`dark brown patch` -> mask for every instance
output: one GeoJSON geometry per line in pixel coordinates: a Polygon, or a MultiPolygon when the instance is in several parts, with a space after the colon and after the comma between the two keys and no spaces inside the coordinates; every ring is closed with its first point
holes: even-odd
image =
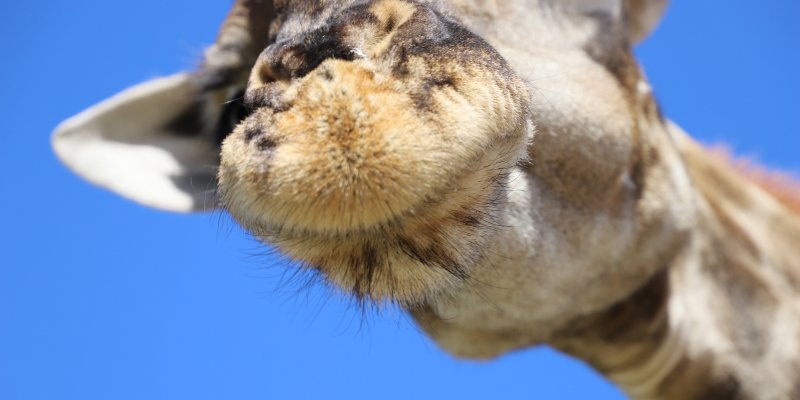
{"type": "Polygon", "coordinates": [[[417,245],[410,239],[403,237],[398,237],[397,242],[398,246],[401,251],[408,256],[424,265],[435,268],[442,268],[451,275],[461,280],[468,278],[468,274],[467,269],[450,256],[446,250],[440,244],[434,243],[430,245],[424,246],[417,245]]]}
{"type": "Polygon", "coordinates": [[[318,76],[322,78],[322,79],[326,81],[330,81],[333,80],[333,75],[331,71],[327,68],[323,68],[318,72],[318,76]]]}
{"type": "Polygon", "coordinates": [[[440,111],[435,106],[432,97],[434,95],[434,91],[447,87],[455,89],[455,83],[457,79],[455,76],[444,73],[438,75],[423,77],[421,84],[418,88],[410,93],[410,96],[416,108],[419,110],[430,112],[440,111]]]}
{"type": "Polygon", "coordinates": [[[423,86],[428,89],[432,88],[448,86],[451,87],[455,87],[456,77],[452,75],[438,75],[440,76],[429,77],[423,78],[423,86]]]}
{"type": "Polygon", "coordinates": [[[396,15],[393,13],[389,13],[388,17],[384,26],[384,31],[387,33],[391,33],[395,28],[397,23],[396,19],[396,15]]]}
{"type": "Polygon", "coordinates": [[[262,151],[269,151],[273,149],[277,146],[277,142],[274,138],[268,137],[264,137],[259,140],[256,144],[257,148],[262,151]]]}
{"type": "Polygon", "coordinates": [[[691,399],[702,400],[733,400],[742,399],[743,395],[739,381],[731,375],[729,375],[723,378],[713,379],[703,385],[704,389],[695,396],[691,399]]]}
{"type": "Polygon", "coordinates": [[[425,263],[426,261],[422,254],[412,242],[408,239],[404,237],[399,237],[397,240],[397,244],[402,252],[411,258],[421,263],[425,263]]]}
{"type": "Polygon", "coordinates": [[[666,302],[669,295],[669,282],[667,270],[658,273],[633,294],[607,309],[598,313],[579,318],[554,335],[551,344],[563,351],[585,360],[600,371],[607,373],[635,368],[652,356],[667,335],[667,315],[666,302]],[[608,354],[626,354],[625,358],[616,357],[614,363],[609,363],[608,354]]]}
{"type": "Polygon", "coordinates": [[[439,262],[438,266],[442,268],[446,271],[452,276],[460,280],[466,280],[469,276],[466,268],[454,260],[448,258],[447,262],[443,263],[439,262]]]}
{"type": "Polygon", "coordinates": [[[481,220],[474,212],[464,211],[456,211],[451,214],[454,219],[459,223],[465,226],[471,227],[475,227],[481,225],[481,220]]]}
{"type": "Polygon", "coordinates": [[[361,258],[365,264],[370,265],[378,265],[379,256],[375,247],[368,243],[363,245],[361,258]]]}
{"type": "Polygon", "coordinates": [[[354,276],[353,294],[359,300],[363,300],[370,296],[376,273],[379,268],[383,267],[383,263],[377,250],[374,246],[369,243],[363,243],[360,254],[354,254],[350,262],[350,271],[354,276]]]}
{"type": "Polygon", "coordinates": [[[659,341],[665,333],[662,328],[662,323],[666,318],[666,303],[669,293],[669,284],[666,270],[657,274],[646,284],[632,295],[601,314],[592,328],[592,335],[607,343],[624,343],[634,341],[650,340],[659,341]]]}
{"type": "Polygon", "coordinates": [[[244,139],[245,143],[247,143],[251,142],[254,138],[263,134],[263,130],[256,126],[250,125],[245,128],[244,135],[244,139]]]}

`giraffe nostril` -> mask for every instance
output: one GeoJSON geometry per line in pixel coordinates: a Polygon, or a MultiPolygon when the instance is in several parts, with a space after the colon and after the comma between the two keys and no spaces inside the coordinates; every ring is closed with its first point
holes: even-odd
{"type": "Polygon", "coordinates": [[[244,95],[244,107],[251,113],[257,109],[266,107],[276,112],[281,112],[286,110],[289,105],[282,97],[284,91],[281,82],[273,82],[262,86],[249,88],[244,95]]]}
{"type": "Polygon", "coordinates": [[[276,43],[266,48],[259,57],[256,64],[251,84],[258,85],[266,85],[273,82],[280,81],[286,81],[303,76],[308,72],[305,51],[300,45],[288,45],[284,43],[276,43]]]}
{"type": "Polygon", "coordinates": [[[260,84],[267,84],[274,81],[273,72],[272,68],[267,64],[265,63],[258,66],[258,76],[260,84]]]}
{"type": "Polygon", "coordinates": [[[311,32],[307,32],[292,39],[274,43],[266,48],[259,57],[250,84],[261,86],[278,81],[287,81],[304,77],[319,66],[324,61],[328,59],[339,59],[351,61],[360,58],[365,58],[366,55],[349,41],[346,34],[347,30],[339,26],[327,26],[311,32]]]}

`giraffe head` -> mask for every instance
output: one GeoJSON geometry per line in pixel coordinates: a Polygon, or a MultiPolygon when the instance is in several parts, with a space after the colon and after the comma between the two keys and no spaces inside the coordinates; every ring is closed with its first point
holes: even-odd
{"type": "Polygon", "coordinates": [[[147,205],[181,212],[223,206],[246,229],[358,298],[378,301],[391,300],[413,308],[458,289],[485,260],[498,233],[508,229],[508,207],[518,169],[549,168],[548,185],[578,208],[619,203],[615,197],[638,179],[629,173],[633,143],[629,138],[647,112],[652,119],[653,110],[629,47],[653,28],[665,1],[630,0],[496,1],[455,0],[450,2],[397,0],[274,1],[241,0],[235,4],[219,36],[197,72],[159,79],[129,90],[62,124],[53,140],[57,153],[70,167],[90,180],[147,205]],[[557,74],[549,83],[535,82],[531,70],[557,74]]]}
{"type": "Polygon", "coordinates": [[[222,203],[242,225],[291,256],[323,272],[327,279],[357,296],[417,303],[459,282],[476,262],[491,236],[486,228],[497,224],[505,180],[510,168],[522,160],[531,135],[527,88],[498,53],[484,41],[436,8],[406,1],[386,0],[351,5],[343,3],[309,11],[299,3],[280,5],[270,45],[257,57],[244,93],[244,107],[252,111],[222,143],[219,185],[222,203]]]}

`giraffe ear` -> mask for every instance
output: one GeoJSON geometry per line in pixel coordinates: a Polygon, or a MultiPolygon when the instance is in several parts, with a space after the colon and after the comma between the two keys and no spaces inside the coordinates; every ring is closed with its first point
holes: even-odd
{"type": "Polygon", "coordinates": [[[669,0],[560,0],[569,9],[576,9],[584,14],[593,16],[602,15],[624,24],[630,43],[635,44],[642,40],[653,31],[660,21],[669,0]]]}
{"type": "Polygon", "coordinates": [[[647,37],[656,27],[661,20],[669,0],[624,0],[625,10],[625,19],[627,31],[630,42],[634,44],[638,43],[647,37]]]}
{"type": "Polygon", "coordinates": [[[126,90],[65,121],[56,128],[52,141],[57,156],[76,173],[89,181],[142,204],[165,210],[184,212],[214,209],[217,205],[216,186],[220,141],[243,118],[240,92],[244,89],[250,69],[267,41],[270,22],[274,14],[273,2],[268,0],[235,0],[214,44],[206,52],[200,69],[191,75],[185,73],[152,80],[126,90]]]}
{"type": "Polygon", "coordinates": [[[218,146],[205,123],[209,118],[218,119],[218,112],[207,112],[204,105],[210,101],[200,96],[192,81],[192,75],[183,73],[153,80],[128,89],[94,106],[65,121],[57,127],[52,138],[52,145],[59,159],[78,175],[93,183],[141,204],[165,210],[183,212],[213,209],[217,203],[215,192],[218,157],[218,146]]]}

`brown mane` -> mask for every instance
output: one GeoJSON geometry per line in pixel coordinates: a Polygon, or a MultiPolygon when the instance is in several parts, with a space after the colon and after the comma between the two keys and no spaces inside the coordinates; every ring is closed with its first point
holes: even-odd
{"type": "Polygon", "coordinates": [[[710,149],[712,154],[721,158],[730,165],[739,173],[747,179],[757,185],[785,206],[796,214],[800,214],[800,179],[787,172],[771,170],[748,158],[744,158],[733,156],[731,151],[723,147],[715,147],[710,149]]]}
{"type": "Polygon", "coordinates": [[[785,173],[781,172],[770,171],[761,167],[748,166],[743,168],[736,168],[750,180],[755,183],[795,213],[800,214],[800,182],[795,178],[785,173]]]}

